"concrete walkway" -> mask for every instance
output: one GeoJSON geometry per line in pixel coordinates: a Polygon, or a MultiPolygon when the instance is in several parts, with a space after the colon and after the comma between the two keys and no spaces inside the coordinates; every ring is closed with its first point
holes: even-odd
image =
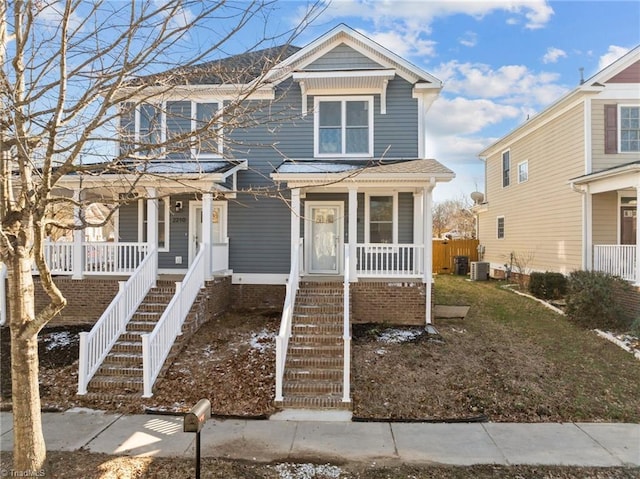
{"type": "MultiPolygon", "coordinates": [[[[393,461],[409,463],[438,463],[456,465],[489,464],[569,465],[578,466],[640,466],[640,424],[566,423],[515,424],[511,423],[432,424],[426,423],[372,423],[293,421],[209,420],[202,432],[202,456],[262,461],[291,460],[314,460],[393,461]]],[[[111,414],[87,410],[71,410],[63,413],[43,413],[44,436],[49,450],[71,451],[83,448],[92,452],[116,455],[194,457],[195,434],[182,433],[182,417],[167,416],[111,414]]],[[[13,446],[11,413],[1,412],[0,417],[0,450],[9,451],[13,446]]]]}

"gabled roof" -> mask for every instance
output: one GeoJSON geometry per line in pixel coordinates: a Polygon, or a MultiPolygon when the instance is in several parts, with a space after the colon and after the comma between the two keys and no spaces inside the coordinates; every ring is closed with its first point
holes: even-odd
{"type": "Polygon", "coordinates": [[[280,66],[268,75],[276,81],[281,80],[293,71],[303,70],[305,66],[311,63],[340,44],[344,43],[366,56],[372,59],[386,68],[395,69],[399,75],[411,83],[428,83],[434,88],[442,89],[442,82],[438,79],[362,34],[344,24],[339,25],[302,48],[282,62],[280,66]]]}
{"type": "Polygon", "coordinates": [[[519,138],[540,127],[563,112],[577,101],[588,95],[595,95],[605,90],[607,81],[633,65],[640,61],[640,44],[620,58],[591,77],[536,115],[487,147],[479,153],[478,157],[485,158],[497,152],[505,149],[513,142],[519,138]]]}

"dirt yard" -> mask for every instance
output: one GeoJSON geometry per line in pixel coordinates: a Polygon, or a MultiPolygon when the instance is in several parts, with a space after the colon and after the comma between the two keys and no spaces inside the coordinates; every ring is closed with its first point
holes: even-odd
{"type": "MultiPolygon", "coordinates": [[[[353,328],[352,389],[354,417],[361,420],[401,420],[524,422],[589,421],[640,422],[640,361],[592,332],[578,328],[536,302],[500,288],[495,282],[473,283],[454,277],[437,277],[436,296],[439,304],[466,304],[472,307],[465,319],[436,322],[440,337],[424,336],[419,328],[388,328],[384,326],[358,326],[353,328]]],[[[147,408],[170,411],[185,411],[202,398],[210,398],[215,415],[263,417],[273,414],[275,337],[279,324],[279,312],[262,313],[229,313],[205,324],[174,363],[149,400],[136,397],[81,397],[76,395],[77,384],[78,330],[45,329],[41,335],[40,351],[42,407],[46,410],[63,410],[76,406],[129,413],[143,413],[147,408]]],[[[7,328],[1,328],[2,408],[10,408],[10,367],[7,328]]]]}

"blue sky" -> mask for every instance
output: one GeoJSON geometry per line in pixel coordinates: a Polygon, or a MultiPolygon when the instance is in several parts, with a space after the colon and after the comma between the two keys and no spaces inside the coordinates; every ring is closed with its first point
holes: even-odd
{"type": "MultiPolygon", "coordinates": [[[[484,190],[484,168],[477,155],[482,149],[578,85],[580,78],[579,68],[584,68],[584,77],[588,78],[630,49],[640,44],[640,1],[474,1],[334,0],[295,43],[301,47],[340,23],[347,24],[442,80],[445,88],[429,112],[430,146],[429,154],[456,171],[457,177],[451,184],[436,187],[435,201],[464,196],[477,189],[484,190]]],[[[285,17],[294,11],[295,1],[283,1],[278,4],[285,17]]]]}

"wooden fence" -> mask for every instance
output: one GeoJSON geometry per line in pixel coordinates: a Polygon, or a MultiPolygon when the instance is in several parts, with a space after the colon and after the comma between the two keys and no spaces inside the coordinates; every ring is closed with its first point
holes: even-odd
{"type": "Polygon", "coordinates": [[[455,240],[433,240],[433,273],[438,274],[455,274],[455,269],[454,258],[457,256],[467,256],[469,262],[478,261],[478,250],[479,240],[475,239],[459,239],[455,240]]]}

